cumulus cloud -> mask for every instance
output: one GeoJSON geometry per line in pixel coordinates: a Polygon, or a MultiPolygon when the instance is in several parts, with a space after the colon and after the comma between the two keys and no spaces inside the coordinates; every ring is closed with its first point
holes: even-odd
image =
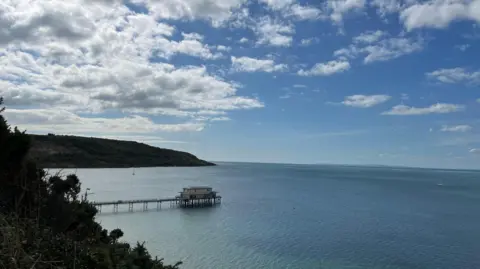
{"type": "Polygon", "coordinates": [[[2,30],[0,33],[0,45],[4,45],[13,42],[15,43],[27,41],[32,42],[45,40],[51,37],[71,42],[78,42],[89,38],[96,29],[96,26],[92,18],[98,18],[98,15],[94,14],[94,10],[81,9],[75,1],[35,1],[33,2],[20,0],[16,1],[12,0],[8,0],[0,5],[0,27],[2,30]]]}
{"type": "Polygon", "coordinates": [[[64,133],[96,133],[100,131],[103,133],[148,133],[161,131],[162,132],[200,131],[204,128],[204,124],[198,123],[166,124],[158,124],[145,117],[139,116],[133,116],[122,118],[86,117],[79,116],[69,111],[56,109],[8,109],[4,112],[11,124],[21,126],[21,128],[25,128],[30,132],[39,132],[44,133],[54,131],[64,133]]]}
{"type": "Polygon", "coordinates": [[[330,19],[336,23],[341,24],[345,15],[346,14],[350,12],[358,11],[362,10],[365,6],[366,2],[365,0],[328,0],[327,2],[327,6],[330,11],[330,19]]]}
{"type": "Polygon", "coordinates": [[[385,34],[379,34],[375,33],[365,34],[359,36],[354,39],[354,44],[351,44],[349,47],[340,49],[335,51],[334,55],[338,57],[351,58],[355,58],[365,54],[364,61],[365,64],[381,61],[386,61],[398,58],[405,55],[420,51],[423,49],[424,43],[422,39],[417,38],[417,39],[405,37],[398,37],[382,38],[385,34]]]}
{"type": "Polygon", "coordinates": [[[454,104],[441,103],[437,103],[432,105],[428,107],[412,107],[404,105],[400,105],[394,106],[391,110],[381,113],[384,115],[415,115],[436,114],[441,114],[450,113],[462,111],[466,108],[462,105],[454,104]]]}
{"type": "Polygon", "coordinates": [[[293,39],[291,35],[295,33],[293,25],[278,21],[275,21],[268,17],[262,17],[257,23],[255,27],[255,31],[258,37],[257,44],[262,45],[274,46],[281,47],[287,47],[291,45],[293,39]]]}
{"type": "Polygon", "coordinates": [[[288,17],[292,17],[299,20],[316,20],[324,17],[320,9],[314,7],[308,6],[303,6],[296,4],[292,5],[289,9],[285,11],[285,15],[288,17]]]}
{"type": "Polygon", "coordinates": [[[198,57],[204,59],[217,59],[223,56],[221,53],[212,53],[208,45],[203,44],[197,39],[192,39],[189,36],[188,39],[185,39],[179,42],[171,41],[166,49],[164,54],[159,54],[159,56],[163,56],[167,58],[176,53],[181,53],[192,56],[198,57]]]}
{"type": "Polygon", "coordinates": [[[294,0],[259,0],[259,2],[261,2],[265,4],[269,7],[275,10],[281,10],[288,7],[294,3],[296,1],[294,0]]]}
{"type": "Polygon", "coordinates": [[[258,59],[247,57],[236,57],[232,56],[231,58],[232,66],[232,70],[238,72],[258,72],[256,71],[271,72],[284,71],[288,68],[286,64],[275,64],[274,60],[268,59],[258,59]]]}
{"type": "Polygon", "coordinates": [[[227,46],[221,45],[219,45],[215,48],[219,51],[229,52],[231,49],[232,48],[227,46]]]}
{"type": "Polygon", "coordinates": [[[344,101],[341,103],[347,106],[357,107],[362,108],[367,108],[383,103],[387,101],[391,98],[391,96],[385,95],[352,95],[350,96],[346,96],[344,101]]]}
{"type": "Polygon", "coordinates": [[[427,73],[426,74],[427,78],[439,81],[439,82],[452,84],[459,83],[480,83],[480,71],[469,72],[466,69],[457,67],[457,68],[444,69],[440,69],[427,73]]]}
{"type": "Polygon", "coordinates": [[[180,40],[171,40],[177,29],[156,19],[202,19],[214,23],[229,19],[232,10],[242,5],[243,1],[177,1],[178,5],[170,6],[171,2],[163,1],[134,1],[144,3],[149,13],[135,13],[118,0],[113,2],[75,0],[67,1],[52,0],[40,1],[13,0],[4,2],[0,5],[0,77],[0,96],[4,96],[12,122],[23,124],[28,128],[42,131],[60,124],[66,130],[73,129],[75,121],[80,131],[105,130],[102,124],[118,131],[136,129],[143,132],[180,131],[200,131],[204,126],[197,123],[160,124],[152,121],[149,114],[154,114],[179,117],[187,117],[187,121],[200,117],[217,118],[226,117],[228,111],[263,107],[263,103],[257,99],[237,94],[239,84],[211,74],[205,66],[175,66],[166,62],[176,55],[181,54],[207,61],[223,57],[222,53],[231,50],[227,46],[203,44],[204,38],[201,34],[181,32],[180,40]],[[102,116],[106,110],[123,113],[126,118],[119,119],[102,116]],[[59,122],[60,112],[65,114],[63,119],[66,123],[59,122]],[[80,116],[80,112],[91,113],[88,118],[80,116]],[[134,125],[135,120],[146,127],[134,125]],[[49,113],[53,113],[50,119],[45,116],[49,113]],[[162,6],[166,9],[156,9],[162,6]]]}
{"type": "Polygon", "coordinates": [[[382,37],[386,35],[386,33],[380,30],[375,30],[377,31],[368,31],[363,33],[358,36],[353,38],[354,42],[363,43],[373,43],[381,39],[382,37]]]}
{"type": "Polygon", "coordinates": [[[470,20],[479,23],[480,21],[480,1],[450,0],[452,1],[440,0],[432,0],[424,2],[417,2],[401,11],[400,18],[407,30],[413,30],[419,28],[446,28],[451,23],[455,21],[466,20],[470,20]]]}
{"type": "Polygon", "coordinates": [[[233,17],[235,11],[241,8],[248,0],[224,0],[218,1],[214,0],[210,1],[200,0],[177,0],[173,2],[171,1],[147,0],[133,0],[134,3],[145,5],[156,19],[191,20],[199,19],[208,21],[214,26],[220,26],[233,17]]]}
{"type": "Polygon", "coordinates": [[[332,75],[336,73],[340,73],[350,69],[350,65],[348,61],[340,60],[334,60],[324,63],[318,63],[313,66],[310,70],[304,70],[302,69],[297,72],[298,75],[303,76],[327,76],[332,75]]]}
{"type": "Polygon", "coordinates": [[[301,39],[300,44],[302,46],[310,46],[310,45],[318,43],[320,40],[318,39],[320,38],[315,37],[311,38],[301,39]]]}
{"type": "Polygon", "coordinates": [[[230,121],[231,119],[227,117],[223,117],[225,116],[221,117],[215,117],[210,119],[210,121],[230,121]]]}
{"type": "Polygon", "coordinates": [[[406,38],[389,38],[391,39],[386,39],[375,45],[368,46],[363,49],[369,54],[364,58],[364,63],[370,63],[378,61],[385,61],[397,58],[404,55],[419,51],[423,49],[423,40],[414,40],[406,38]]]}
{"type": "Polygon", "coordinates": [[[184,39],[189,40],[197,40],[202,41],[204,38],[204,36],[200,34],[196,33],[185,33],[183,32],[181,33],[184,39]]]}
{"type": "Polygon", "coordinates": [[[473,128],[469,125],[457,125],[453,126],[443,125],[440,130],[443,132],[467,132],[471,130],[473,128]]]}
{"type": "Polygon", "coordinates": [[[377,12],[381,17],[385,17],[388,13],[389,14],[400,11],[402,6],[400,0],[372,0],[369,4],[375,8],[376,8],[377,12]]]}
{"type": "Polygon", "coordinates": [[[303,5],[298,4],[296,0],[259,0],[259,2],[266,4],[267,7],[273,10],[281,13],[284,17],[297,19],[298,20],[314,20],[318,19],[322,17],[322,11],[316,7],[303,5]]]}

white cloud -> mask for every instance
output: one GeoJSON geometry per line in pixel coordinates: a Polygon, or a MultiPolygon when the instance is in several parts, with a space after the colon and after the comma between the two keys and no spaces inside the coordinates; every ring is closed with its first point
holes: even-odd
{"type": "Polygon", "coordinates": [[[384,17],[388,14],[394,13],[400,11],[401,9],[401,5],[400,0],[374,0],[370,2],[371,5],[377,9],[377,13],[382,17],[384,17]]]}
{"type": "Polygon", "coordinates": [[[480,82],[480,71],[469,72],[463,68],[451,68],[449,69],[441,69],[426,73],[427,78],[439,81],[439,82],[452,84],[457,83],[476,83],[480,82]]]}
{"type": "Polygon", "coordinates": [[[219,45],[215,48],[219,51],[229,52],[231,49],[232,48],[227,46],[221,45],[219,45]]]}
{"type": "MultiPolygon", "coordinates": [[[[98,137],[106,139],[120,140],[129,141],[135,141],[152,145],[159,144],[185,144],[189,143],[185,141],[171,140],[167,140],[161,137],[154,135],[115,135],[111,134],[113,135],[98,135],[98,137]]],[[[62,135],[75,135],[82,136],[82,133],[70,133],[66,132],[68,133],[62,133],[62,135]]],[[[90,137],[93,135],[91,134],[88,136],[84,134],[83,134],[85,136],[90,137]]]]}
{"type": "Polygon", "coordinates": [[[363,49],[368,55],[364,59],[364,63],[370,63],[378,61],[385,61],[397,58],[404,55],[419,51],[423,49],[423,40],[414,40],[401,37],[397,38],[393,38],[387,39],[381,41],[375,45],[368,46],[363,49]]]}
{"type": "Polygon", "coordinates": [[[442,114],[462,111],[466,108],[462,105],[454,104],[441,103],[437,103],[427,107],[420,108],[416,107],[412,107],[404,105],[400,105],[394,106],[391,110],[381,113],[384,115],[414,115],[437,114],[442,114]]]}
{"type": "Polygon", "coordinates": [[[366,43],[368,44],[377,42],[379,40],[386,35],[386,33],[380,30],[375,30],[377,31],[369,31],[365,32],[358,36],[354,38],[353,37],[354,42],[362,43],[366,43]]]}
{"type": "Polygon", "coordinates": [[[318,63],[313,66],[310,70],[304,70],[302,69],[298,71],[298,75],[305,76],[328,76],[336,73],[340,73],[350,69],[350,65],[348,61],[340,60],[334,60],[324,63],[318,63]]]}
{"type": "Polygon", "coordinates": [[[242,37],[239,41],[239,43],[246,43],[250,40],[248,38],[242,37]]]}
{"type": "Polygon", "coordinates": [[[320,18],[322,14],[321,10],[315,7],[311,6],[303,6],[298,4],[296,0],[259,0],[259,2],[266,4],[271,10],[279,12],[285,17],[289,18],[293,18],[299,20],[315,20],[320,18]]]}
{"type": "Polygon", "coordinates": [[[480,1],[476,0],[431,0],[422,3],[418,2],[402,10],[399,17],[408,31],[419,28],[446,28],[451,23],[455,21],[466,20],[470,20],[480,23],[480,1]]]}
{"type": "MultiPolygon", "coordinates": [[[[190,122],[177,124],[159,124],[152,121],[149,114],[193,118],[200,116],[213,118],[217,115],[225,116],[228,111],[264,107],[263,103],[255,98],[237,95],[239,84],[211,74],[205,66],[176,66],[163,62],[178,54],[182,54],[206,60],[212,60],[222,57],[221,51],[229,51],[229,46],[202,44],[204,37],[197,33],[181,33],[184,39],[177,41],[171,39],[176,30],[173,26],[160,22],[154,18],[185,19],[204,19],[213,23],[229,19],[231,11],[244,2],[231,0],[217,1],[178,0],[174,6],[171,2],[146,1],[146,7],[150,12],[146,14],[133,12],[119,1],[106,2],[77,0],[65,1],[56,0],[42,1],[12,0],[3,2],[0,6],[0,64],[0,96],[4,96],[11,115],[15,114],[15,121],[25,118],[36,119],[41,123],[30,121],[21,123],[38,130],[56,129],[54,120],[51,124],[42,121],[48,112],[62,111],[69,121],[61,126],[66,130],[72,128],[75,120],[83,132],[93,129],[102,130],[97,121],[121,132],[121,128],[158,131],[176,131],[201,130],[203,126],[194,125],[190,122]],[[102,114],[107,110],[124,114],[126,119],[110,119],[102,114]],[[144,123],[145,127],[133,125],[135,120],[144,123]],[[80,112],[92,114],[85,119],[80,112]],[[164,10],[154,10],[160,6],[165,6],[164,10]]],[[[55,114],[53,119],[57,120],[61,115],[55,114]]]]}
{"type": "Polygon", "coordinates": [[[469,125],[459,125],[453,126],[443,125],[441,129],[439,129],[443,132],[467,132],[471,130],[473,128],[469,125]]]}
{"type": "Polygon", "coordinates": [[[30,132],[37,132],[44,133],[54,131],[60,133],[96,133],[100,131],[103,133],[141,133],[164,132],[201,131],[205,126],[199,123],[163,124],[158,124],[145,117],[139,116],[134,116],[122,118],[83,117],[81,117],[71,112],[65,110],[51,109],[8,109],[4,112],[10,124],[18,126],[22,129],[26,129],[30,132]]]}
{"type": "Polygon", "coordinates": [[[342,23],[344,15],[349,12],[358,11],[362,10],[365,6],[366,2],[365,0],[328,0],[327,2],[327,6],[330,11],[331,11],[330,18],[336,23],[342,23]]]}
{"type": "Polygon", "coordinates": [[[313,38],[301,39],[300,45],[303,46],[307,46],[318,43],[320,41],[319,38],[315,37],[311,37],[313,38]]]}
{"type": "Polygon", "coordinates": [[[238,72],[255,72],[259,71],[268,72],[279,72],[287,70],[287,65],[283,64],[275,64],[274,60],[268,59],[258,59],[247,57],[238,57],[231,56],[232,66],[232,70],[238,72]]]}
{"type": "Polygon", "coordinates": [[[292,35],[295,31],[293,25],[284,23],[279,21],[274,21],[268,17],[264,17],[258,21],[255,27],[255,31],[258,37],[257,44],[282,47],[287,47],[291,45],[292,41],[292,35]]]}
{"type": "Polygon", "coordinates": [[[213,117],[215,118],[211,118],[210,121],[230,121],[231,119],[227,117],[213,117]]]}
{"type": "Polygon", "coordinates": [[[171,41],[170,42],[169,50],[168,50],[165,55],[159,54],[168,58],[173,53],[180,53],[205,59],[217,59],[223,56],[221,53],[212,53],[208,45],[203,45],[199,40],[193,39],[185,39],[179,42],[171,41]]]}
{"type": "Polygon", "coordinates": [[[473,148],[468,151],[471,153],[476,154],[480,154],[480,149],[478,148],[473,148]]]}
{"type": "Polygon", "coordinates": [[[471,45],[469,44],[460,44],[462,45],[457,45],[456,44],[455,49],[457,49],[463,52],[467,50],[471,45]]]}
{"type": "Polygon", "coordinates": [[[301,84],[294,84],[293,87],[296,88],[305,88],[308,86],[301,84]]]}
{"type": "Polygon", "coordinates": [[[363,108],[367,108],[383,103],[387,101],[391,98],[391,96],[385,95],[353,95],[351,96],[346,96],[344,101],[342,101],[342,104],[349,106],[363,108]]]}
{"type": "Polygon", "coordinates": [[[184,39],[191,40],[197,40],[202,41],[204,38],[204,36],[200,34],[196,33],[185,33],[183,32],[181,33],[184,39]]]}
{"type": "Polygon", "coordinates": [[[346,48],[342,48],[334,51],[333,55],[340,58],[348,58],[353,59],[357,57],[362,52],[361,49],[354,45],[350,45],[350,46],[346,48]]]}
{"type": "Polygon", "coordinates": [[[0,33],[0,45],[4,45],[10,43],[20,43],[24,41],[32,42],[45,40],[49,37],[71,42],[79,42],[92,36],[96,29],[94,21],[98,16],[91,10],[84,9],[75,1],[34,1],[34,2],[18,0],[19,1],[7,0],[0,5],[0,27],[2,30],[0,33]]]}
{"type": "MultiPolygon", "coordinates": [[[[399,57],[419,51],[423,49],[423,39],[415,39],[404,37],[394,37],[392,38],[385,38],[380,40],[375,43],[359,43],[353,44],[346,48],[340,49],[334,52],[334,55],[338,57],[355,58],[361,55],[365,55],[364,62],[367,64],[379,61],[385,61],[395,59],[399,57]]],[[[377,36],[373,37],[369,37],[369,41],[373,41],[377,36]]],[[[361,39],[366,40],[363,36],[361,39]]]]}
{"type": "Polygon", "coordinates": [[[235,11],[241,8],[247,1],[245,0],[223,0],[219,1],[215,0],[211,0],[207,1],[203,0],[178,0],[174,1],[156,0],[134,0],[133,3],[144,4],[152,15],[157,19],[169,19],[178,20],[182,19],[189,20],[201,19],[211,22],[213,26],[219,26],[230,19],[234,15],[235,11]]]}
{"type": "Polygon", "coordinates": [[[285,10],[285,16],[295,18],[299,20],[316,20],[322,18],[323,18],[321,10],[317,8],[309,6],[303,6],[296,4],[290,7],[286,12],[285,10]]]}
{"type": "Polygon", "coordinates": [[[294,3],[296,1],[294,0],[259,0],[259,2],[263,2],[264,3],[271,8],[275,10],[280,10],[288,7],[294,3]]]}

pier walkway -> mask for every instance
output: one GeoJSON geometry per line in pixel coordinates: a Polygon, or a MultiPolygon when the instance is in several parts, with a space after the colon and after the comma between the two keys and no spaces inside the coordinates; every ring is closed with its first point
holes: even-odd
{"type": "Polygon", "coordinates": [[[181,196],[177,196],[173,198],[153,199],[147,199],[125,200],[108,201],[98,202],[91,202],[97,209],[100,213],[102,211],[102,207],[111,206],[114,213],[118,213],[119,205],[128,205],[128,212],[134,212],[134,204],[143,204],[143,211],[148,211],[148,204],[156,204],[156,209],[159,210],[162,208],[162,204],[169,203],[170,207],[179,207],[183,208],[192,207],[202,207],[213,206],[221,203],[221,196],[217,196],[209,198],[182,198],[181,196]]]}

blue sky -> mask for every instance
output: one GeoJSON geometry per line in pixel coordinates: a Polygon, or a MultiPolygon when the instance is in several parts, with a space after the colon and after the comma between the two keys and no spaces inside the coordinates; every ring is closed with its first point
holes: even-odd
{"type": "Polygon", "coordinates": [[[407,1],[328,0],[319,2],[292,0],[158,0],[111,1],[103,0],[43,1],[9,0],[0,7],[0,28],[7,29],[0,34],[0,96],[4,97],[8,109],[5,113],[10,123],[31,132],[82,135],[141,141],[152,145],[188,151],[208,160],[297,163],[376,164],[458,168],[480,168],[480,49],[480,1],[455,0],[407,1]]]}

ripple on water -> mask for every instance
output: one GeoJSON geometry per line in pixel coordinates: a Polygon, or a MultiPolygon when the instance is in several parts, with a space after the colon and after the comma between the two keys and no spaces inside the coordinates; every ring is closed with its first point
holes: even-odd
{"type": "Polygon", "coordinates": [[[408,269],[480,269],[480,214],[480,203],[476,203],[480,195],[480,172],[446,172],[423,169],[399,169],[332,166],[315,166],[240,164],[226,164],[206,169],[198,168],[159,168],[137,169],[135,179],[128,169],[79,169],[77,173],[82,180],[83,186],[92,188],[96,200],[113,200],[133,198],[170,196],[187,185],[210,185],[222,192],[223,202],[220,207],[195,210],[165,209],[160,212],[108,215],[99,215],[101,222],[110,229],[120,227],[125,231],[125,240],[132,242],[136,240],[146,241],[150,251],[170,263],[182,260],[184,269],[265,268],[350,268],[373,269],[377,268],[408,269]],[[445,186],[455,186],[444,188],[436,185],[440,179],[445,186]]]}

